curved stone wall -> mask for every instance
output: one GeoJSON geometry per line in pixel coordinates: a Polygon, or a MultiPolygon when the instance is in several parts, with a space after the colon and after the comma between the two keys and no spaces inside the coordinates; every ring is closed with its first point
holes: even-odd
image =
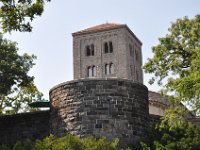
{"type": "Polygon", "coordinates": [[[147,121],[149,116],[148,107],[148,89],[143,85],[139,83],[133,82],[129,80],[117,79],[84,79],[82,80],[75,80],[63,83],[56,86],[50,90],[51,111],[50,120],[50,125],[51,133],[59,137],[66,133],[70,133],[81,137],[86,136],[90,136],[92,135],[96,137],[105,136],[109,139],[116,138],[116,137],[120,138],[121,142],[126,144],[130,142],[132,143],[139,137],[143,135],[143,131],[148,125],[147,121]]]}

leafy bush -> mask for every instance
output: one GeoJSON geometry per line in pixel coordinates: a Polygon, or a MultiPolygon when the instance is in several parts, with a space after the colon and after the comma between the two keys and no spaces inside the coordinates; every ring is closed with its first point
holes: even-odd
{"type": "Polygon", "coordinates": [[[23,141],[24,142],[19,141],[10,149],[9,147],[5,145],[1,145],[0,148],[0,150],[116,150],[119,142],[118,138],[111,141],[109,141],[104,137],[103,137],[99,139],[98,140],[93,137],[89,137],[81,139],[79,137],[68,134],[69,135],[64,136],[60,138],[56,138],[52,135],[49,136],[41,140],[36,140],[35,142],[29,141],[31,140],[23,141]]]}

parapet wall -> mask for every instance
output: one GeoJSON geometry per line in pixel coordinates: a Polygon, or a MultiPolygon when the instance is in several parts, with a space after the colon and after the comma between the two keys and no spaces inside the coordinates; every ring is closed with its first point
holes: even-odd
{"type": "Polygon", "coordinates": [[[81,137],[88,136],[94,136],[97,138],[101,136],[105,136],[109,139],[118,137],[126,146],[128,143],[132,143],[144,134],[144,129],[148,127],[148,123],[147,121],[149,116],[148,107],[148,90],[145,85],[127,80],[118,79],[96,79],[88,80],[90,79],[76,80],[72,81],[63,83],[55,87],[50,90],[50,97],[51,105],[50,122],[51,128],[50,126],[51,133],[59,137],[66,133],[70,133],[81,137]]]}
{"type": "Polygon", "coordinates": [[[26,113],[18,114],[14,115],[10,115],[0,116],[0,145],[3,144],[12,145],[21,140],[21,141],[29,139],[32,140],[41,139],[49,135],[49,111],[40,111],[42,112],[26,113]]]}

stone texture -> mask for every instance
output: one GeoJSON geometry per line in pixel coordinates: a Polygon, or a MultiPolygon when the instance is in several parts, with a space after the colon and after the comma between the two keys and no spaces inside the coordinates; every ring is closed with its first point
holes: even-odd
{"type": "Polygon", "coordinates": [[[149,116],[148,107],[148,92],[147,88],[143,85],[139,83],[133,82],[129,80],[115,79],[97,79],[93,80],[86,79],[82,80],[76,80],[64,83],[59,85],[50,90],[51,110],[50,125],[51,133],[59,137],[67,133],[70,133],[81,137],[88,136],[94,136],[98,138],[101,136],[105,136],[110,139],[118,137],[124,143],[121,143],[126,145],[135,141],[144,134],[144,129],[148,127],[147,121],[149,116]]]}
{"type": "MultiPolygon", "coordinates": [[[[82,137],[89,136],[94,136],[98,138],[105,135],[108,139],[119,138],[121,142],[120,147],[127,146],[131,143],[132,145],[139,138],[143,136],[145,129],[159,121],[160,116],[153,115],[149,115],[148,93],[148,89],[143,85],[142,58],[141,42],[128,27],[127,25],[122,25],[107,23],[102,25],[96,26],[73,34],[73,52],[74,78],[75,80],[63,83],[56,86],[50,90],[50,99],[51,107],[50,111],[42,112],[20,114],[8,116],[0,116],[0,144],[5,143],[11,145],[15,143],[16,141],[29,139],[34,140],[43,138],[51,133],[58,137],[68,133],[82,137]],[[96,66],[96,77],[87,78],[87,66],[96,66]],[[105,64],[110,64],[114,63],[114,74],[105,75],[105,64]],[[112,42],[113,48],[113,53],[104,53],[104,42],[112,42]],[[94,56],[86,56],[85,48],[88,45],[94,44],[94,56]]],[[[164,99],[154,92],[149,92],[150,102],[150,108],[156,104],[159,108],[167,106],[164,99]]],[[[199,125],[199,118],[189,118],[194,124],[199,125]]],[[[155,113],[155,109],[151,112],[155,113]]],[[[157,114],[160,114],[160,109],[157,114]]]]}
{"type": "Polygon", "coordinates": [[[32,140],[41,139],[49,135],[49,111],[41,111],[43,112],[25,113],[13,115],[10,115],[0,116],[0,145],[3,144],[13,145],[14,144],[18,141],[26,140],[28,139],[32,140]]]}
{"type": "Polygon", "coordinates": [[[119,28],[109,28],[109,25],[107,31],[105,25],[104,30],[99,30],[96,32],[86,32],[83,34],[73,34],[73,59],[74,75],[74,79],[88,78],[87,71],[87,66],[96,66],[97,71],[96,72],[96,78],[105,78],[114,77],[127,79],[143,83],[143,74],[141,66],[142,66],[142,52],[141,48],[142,44],[139,40],[133,33],[126,25],[119,25],[119,28]],[[110,63],[114,63],[114,74],[105,75],[105,65],[110,63]],[[113,47],[113,52],[104,54],[104,43],[112,41],[113,47]],[[93,44],[94,46],[94,56],[86,56],[86,46],[93,44]],[[132,46],[132,50],[130,50],[130,45],[132,46]]]}

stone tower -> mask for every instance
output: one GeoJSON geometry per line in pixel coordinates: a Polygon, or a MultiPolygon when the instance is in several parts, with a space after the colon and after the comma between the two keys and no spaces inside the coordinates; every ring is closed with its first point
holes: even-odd
{"type": "Polygon", "coordinates": [[[73,47],[74,69],[74,80],[65,82],[53,87],[50,91],[51,114],[50,115],[50,129],[52,134],[59,137],[67,133],[73,134],[81,137],[92,136],[98,138],[105,135],[108,139],[119,138],[121,147],[126,146],[135,142],[144,135],[144,131],[148,126],[149,113],[148,102],[148,91],[147,87],[143,85],[142,61],[141,42],[127,26],[128,25],[120,24],[108,23],[104,24],[73,33],[73,47]]]}
{"type": "Polygon", "coordinates": [[[73,33],[73,51],[74,79],[89,78],[104,78],[115,77],[123,79],[127,79],[143,83],[143,73],[141,68],[142,64],[142,53],[141,49],[142,43],[129,28],[127,25],[123,24],[106,23],[83,30],[73,33]]]}

